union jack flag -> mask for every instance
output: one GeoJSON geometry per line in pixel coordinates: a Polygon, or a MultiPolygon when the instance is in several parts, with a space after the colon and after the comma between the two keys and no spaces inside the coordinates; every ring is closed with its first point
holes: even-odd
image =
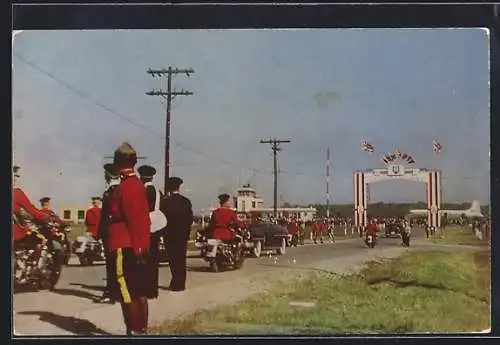
{"type": "Polygon", "coordinates": [[[375,148],[374,147],[371,143],[369,143],[366,141],[362,141],[361,146],[363,151],[371,153],[374,152],[375,148]]]}
{"type": "Polygon", "coordinates": [[[433,143],[433,151],[436,153],[440,153],[442,149],[442,146],[438,141],[434,140],[433,143]]]}

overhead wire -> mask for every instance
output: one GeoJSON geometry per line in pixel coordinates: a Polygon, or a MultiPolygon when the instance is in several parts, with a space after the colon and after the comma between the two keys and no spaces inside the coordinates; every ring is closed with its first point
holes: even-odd
{"type": "MultiPolygon", "coordinates": [[[[70,91],[85,99],[94,105],[118,117],[127,122],[148,132],[165,139],[165,136],[138,122],[118,112],[101,102],[93,99],[86,93],[57,77],[53,74],[41,68],[35,63],[28,60],[19,54],[14,54],[14,56],[26,64],[63,86],[70,91]]],[[[184,150],[198,155],[208,159],[213,160],[232,166],[250,171],[256,173],[260,172],[271,173],[270,171],[249,167],[243,164],[232,162],[226,159],[207,154],[205,152],[195,149],[177,141],[171,139],[171,143],[184,150]]],[[[280,172],[290,175],[309,175],[308,173],[298,172],[280,172]]]]}
{"type": "MultiPolygon", "coordinates": [[[[47,71],[40,67],[35,63],[28,60],[21,55],[16,53],[12,54],[24,63],[63,86],[70,91],[85,99],[94,105],[104,110],[141,129],[157,136],[165,140],[165,136],[138,122],[122,114],[99,101],[92,99],[89,95],[68,83],[55,76],[54,74],[47,71]]],[[[259,168],[250,167],[240,163],[235,163],[225,159],[211,155],[197,149],[195,149],[175,140],[171,140],[171,143],[184,150],[198,155],[210,160],[217,161],[227,165],[250,171],[254,174],[263,173],[273,173],[272,171],[259,168]]],[[[311,172],[296,172],[280,169],[279,174],[297,176],[307,176],[324,177],[324,174],[311,172]]],[[[474,177],[459,177],[458,179],[474,179],[474,177]]],[[[443,177],[443,179],[453,178],[457,180],[457,177],[443,177]]]]}

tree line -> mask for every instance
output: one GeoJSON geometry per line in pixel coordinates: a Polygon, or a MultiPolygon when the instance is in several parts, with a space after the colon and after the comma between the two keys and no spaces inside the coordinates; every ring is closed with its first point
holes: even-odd
{"type": "MultiPolygon", "coordinates": [[[[392,203],[376,202],[368,205],[368,213],[372,216],[380,217],[389,216],[401,217],[407,215],[411,209],[427,209],[427,202],[403,203],[392,203]]],[[[336,204],[334,205],[329,205],[329,210],[330,216],[343,217],[349,217],[353,216],[354,204],[336,204]]],[[[317,215],[321,217],[325,217],[327,213],[327,208],[326,204],[310,204],[306,206],[302,205],[295,205],[285,202],[281,207],[314,207],[317,211],[317,215]]],[[[463,203],[442,203],[442,209],[465,210],[471,206],[470,202],[463,203]]],[[[481,205],[481,212],[485,215],[489,215],[489,205],[481,205]]]]}

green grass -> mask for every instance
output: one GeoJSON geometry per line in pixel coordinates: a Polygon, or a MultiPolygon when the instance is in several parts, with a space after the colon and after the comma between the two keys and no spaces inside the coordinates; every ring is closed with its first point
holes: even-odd
{"type": "Polygon", "coordinates": [[[358,274],[340,277],[332,274],[319,273],[309,274],[279,283],[272,292],[264,293],[238,304],[197,313],[173,322],[168,322],[151,330],[151,334],[183,334],[212,333],[225,334],[246,333],[277,334],[281,333],[332,334],[439,332],[458,332],[479,331],[490,327],[490,265],[489,252],[446,252],[432,251],[428,252],[412,252],[392,261],[370,263],[363,271],[358,274]],[[293,301],[315,302],[315,306],[307,308],[290,306],[293,301]]]}
{"type": "Polygon", "coordinates": [[[434,243],[450,244],[469,245],[485,246],[489,246],[489,241],[486,239],[480,240],[476,238],[472,231],[471,227],[461,226],[449,226],[442,230],[440,234],[430,240],[434,243]]]}

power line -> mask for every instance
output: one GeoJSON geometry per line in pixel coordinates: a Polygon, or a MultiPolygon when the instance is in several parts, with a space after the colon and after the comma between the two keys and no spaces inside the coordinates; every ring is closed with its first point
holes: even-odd
{"type": "MultiPolygon", "coordinates": [[[[65,82],[51,73],[44,70],[34,63],[27,60],[19,54],[13,54],[14,56],[39,72],[60,84],[72,92],[87,100],[94,105],[118,117],[127,122],[148,132],[164,139],[165,136],[118,112],[98,101],[94,100],[84,92],[65,82]]],[[[210,155],[181,143],[171,140],[171,143],[180,148],[186,151],[193,153],[210,160],[217,161],[226,165],[245,169],[252,172],[273,173],[273,171],[253,168],[242,164],[232,162],[219,157],[210,155]]],[[[301,176],[322,177],[324,174],[311,172],[299,172],[285,171],[281,170],[280,174],[292,176],[301,176]]],[[[471,176],[442,176],[442,180],[451,179],[459,180],[468,179],[477,179],[477,177],[471,176]]],[[[352,179],[352,175],[344,178],[352,179]]],[[[337,179],[342,178],[337,175],[337,179]]]]}

